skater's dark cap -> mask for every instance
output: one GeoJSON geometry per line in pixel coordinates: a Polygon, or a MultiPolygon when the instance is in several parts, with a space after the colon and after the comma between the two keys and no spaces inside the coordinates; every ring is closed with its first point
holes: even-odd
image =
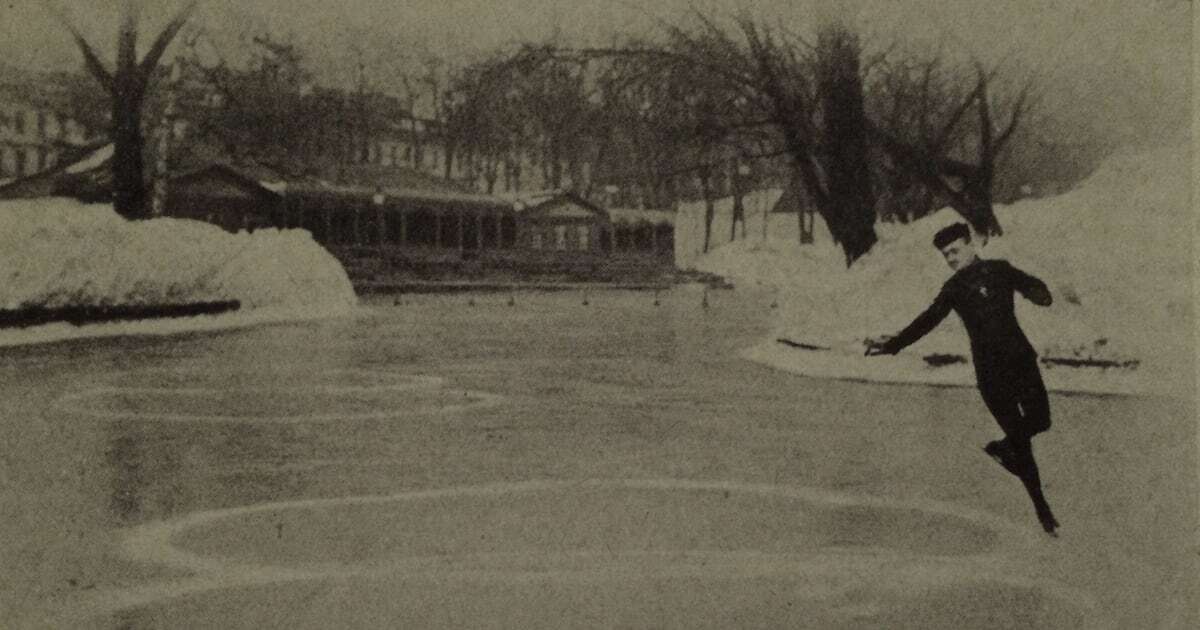
{"type": "Polygon", "coordinates": [[[942,249],[954,241],[962,239],[970,241],[971,237],[969,225],[960,222],[949,226],[938,231],[934,237],[933,242],[934,246],[938,249],[942,249]]]}

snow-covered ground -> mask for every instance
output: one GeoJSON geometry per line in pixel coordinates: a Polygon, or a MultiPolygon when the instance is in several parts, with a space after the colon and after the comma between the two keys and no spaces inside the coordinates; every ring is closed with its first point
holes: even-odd
{"type": "MultiPolygon", "coordinates": [[[[1042,357],[1140,362],[1137,369],[1048,367],[1047,384],[1058,390],[1117,392],[1178,392],[1194,383],[1193,229],[1195,214],[1190,195],[1190,146],[1115,154],[1074,190],[1056,197],[1023,201],[995,209],[1006,235],[992,240],[981,251],[985,258],[1003,258],[1046,281],[1056,297],[1053,307],[1043,309],[1018,299],[1018,319],[1042,357]]],[[[933,354],[969,355],[967,338],[957,317],[950,317],[935,332],[897,357],[862,358],[863,338],[897,331],[928,305],[951,272],[930,242],[938,229],[961,220],[951,209],[945,209],[911,225],[879,224],[880,243],[849,271],[818,220],[818,244],[802,247],[796,244],[795,215],[773,217],[764,240],[761,220],[747,227],[747,239],[729,242],[729,217],[719,212],[714,231],[718,247],[693,261],[695,268],[729,277],[734,283],[768,285],[780,290],[780,306],[776,334],[747,353],[750,358],[806,374],[879,380],[969,384],[974,381],[969,365],[930,368],[921,357],[933,354]],[[831,349],[827,351],[801,351],[774,342],[777,337],[831,349]]],[[[681,230],[677,250],[684,265],[703,234],[703,206],[683,207],[680,223],[693,228],[681,230]]],[[[754,223],[756,206],[748,204],[748,219],[754,223]]]]}
{"type": "Polygon", "coordinates": [[[170,320],[110,323],[77,327],[65,323],[0,331],[0,346],[87,336],[167,333],[241,326],[258,323],[335,316],[351,312],[358,302],[343,267],[304,231],[271,229],[231,234],[211,224],[169,217],[128,223],[106,205],[86,205],[62,198],[0,202],[0,309],[89,305],[146,305],[238,300],[242,307],[235,313],[170,320]]]}
{"type": "MultiPolygon", "coordinates": [[[[675,264],[682,269],[697,268],[698,263],[706,267],[714,265],[738,271],[738,276],[756,282],[770,283],[785,270],[793,258],[801,265],[806,264],[798,260],[812,254],[812,248],[788,248],[798,240],[799,226],[796,214],[770,213],[784,192],[778,188],[749,192],[743,200],[745,227],[740,222],[732,231],[733,203],[731,196],[714,201],[714,217],[710,241],[710,252],[706,255],[703,250],[704,236],[705,206],[702,202],[680,204],[675,219],[675,264]],[[747,244],[753,252],[766,250],[789,251],[787,256],[745,256],[744,251],[747,244]],[[729,263],[722,262],[728,254],[738,259],[729,263]],[[737,244],[731,248],[721,247],[732,242],[737,244]]],[[[824,223],[818,219],[815,228],[815,241],[828,244],[832,239],[824,223]]]]}

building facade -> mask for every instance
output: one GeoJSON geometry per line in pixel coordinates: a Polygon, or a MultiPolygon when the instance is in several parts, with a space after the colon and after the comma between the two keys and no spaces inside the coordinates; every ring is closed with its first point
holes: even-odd
{"type": "Polygon", "coordinates": [[[171,179],[165,214],[213,223],[231,232],[266,228],[304,229],[349,268],[433,273],[461,271],[464,266],[518,272],[594,273],[614,265],[623,269],[667,269],[673,265],[671,226],[665,212],[658,217],[625,210],[616,220],[604,209],[570,193],[552,192],[521,201],[448,189],[384,187],[385,181],[338,185],[319,181],[261,181],[257,176],[226,165],[212,165],[171,179]]]}
{"type": "Polygon", "coordinates": [[[73,155],[94,140],[96,136],[70,115],[66,106],[50,98],[29,91],[27,87],[0,85],[0,181],[11,181],[49,170],[58,165],[65,155],[73,155]]]}

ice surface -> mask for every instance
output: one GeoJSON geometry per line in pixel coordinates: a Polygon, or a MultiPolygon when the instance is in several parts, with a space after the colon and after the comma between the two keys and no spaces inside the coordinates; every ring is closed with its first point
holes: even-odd
{"type": "Polygon", "coordinates": [[[211,301],[239,300],[242,308],[235,314],[189,318],[190,322],[158,322],[150,326],[125,323],[81,327],[53,325],[31,330],[0,330],[0,344],[23,343],[92,334],[119,334],[136,330],[169,332],[261,322],[333,316],[350,312],[358,302],[343,267],[305,231],[269,229],[231,234],[214,225],[186,219],[164,218],[132,222],[120,218],[109,205],[80,203],[62,198],[0,202],[0,308],[11,309],[34,306],[175,304],[211,301]]]}
{"type": "MultiPolygon", "coordinates": [[[[1139,370],[1047,369],[1047,382],[1064,390],[1174,389],[1194,379],[1193,227],[1196,214],[1190,196],[1190,147],[1180,146],[1114,155],[1076,189],[1055,197],[1023,201],[995,209],[1006,235],[993,239],[981,250],[985,258],[1003,258],[1046,281],[1055,297],[1055,305],[1043,309],[1018,298],[1018,319],[1042,356],[1140,362],[1139,370]]],[[[727,243],[695,259],[694,267],[742,282],[779,288],[780,308],[775,336],[836,349],[824,355],[767,344],[750,352],[757,358],[788,369],[878,380],[970,381],[970,370],[966,367],[931,369],[918,360],[884,369],[889,359],[860,359],[863,337],[898,331],[929,304],[950,272],[930,240],[940,228],[961,220],[947,208],[911,225],[879,224],[880,244],[847,271],[840,252],[819,229],[817,246],[797,246],[793,214],[787,226],[773,220],[766,239],[748,226],[746,239],[728,243],[728,217],[713,229],[727,243]]],[[[906,351],[916,356],[939,353],[968,354],[967,338],[956,316],[951,316],[933,333],[906,351]]],[[[695,235],[689,232],[678,247],[682,253],[696,249],[695,235]]],[[[693,224],[699,215],[702,239],[703,207],[684,207],[693,224]]]]}

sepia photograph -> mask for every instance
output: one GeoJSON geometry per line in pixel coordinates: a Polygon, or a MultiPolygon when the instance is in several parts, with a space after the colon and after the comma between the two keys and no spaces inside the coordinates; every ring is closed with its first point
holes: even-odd
{"type": "Polygon", "coordinates": [[[346,0],[10,0],[0,4],[0,630],[349,629],[1200,629],[1200,433],[1193,142],[1194,2],[1186,0],[346,0]]]}

